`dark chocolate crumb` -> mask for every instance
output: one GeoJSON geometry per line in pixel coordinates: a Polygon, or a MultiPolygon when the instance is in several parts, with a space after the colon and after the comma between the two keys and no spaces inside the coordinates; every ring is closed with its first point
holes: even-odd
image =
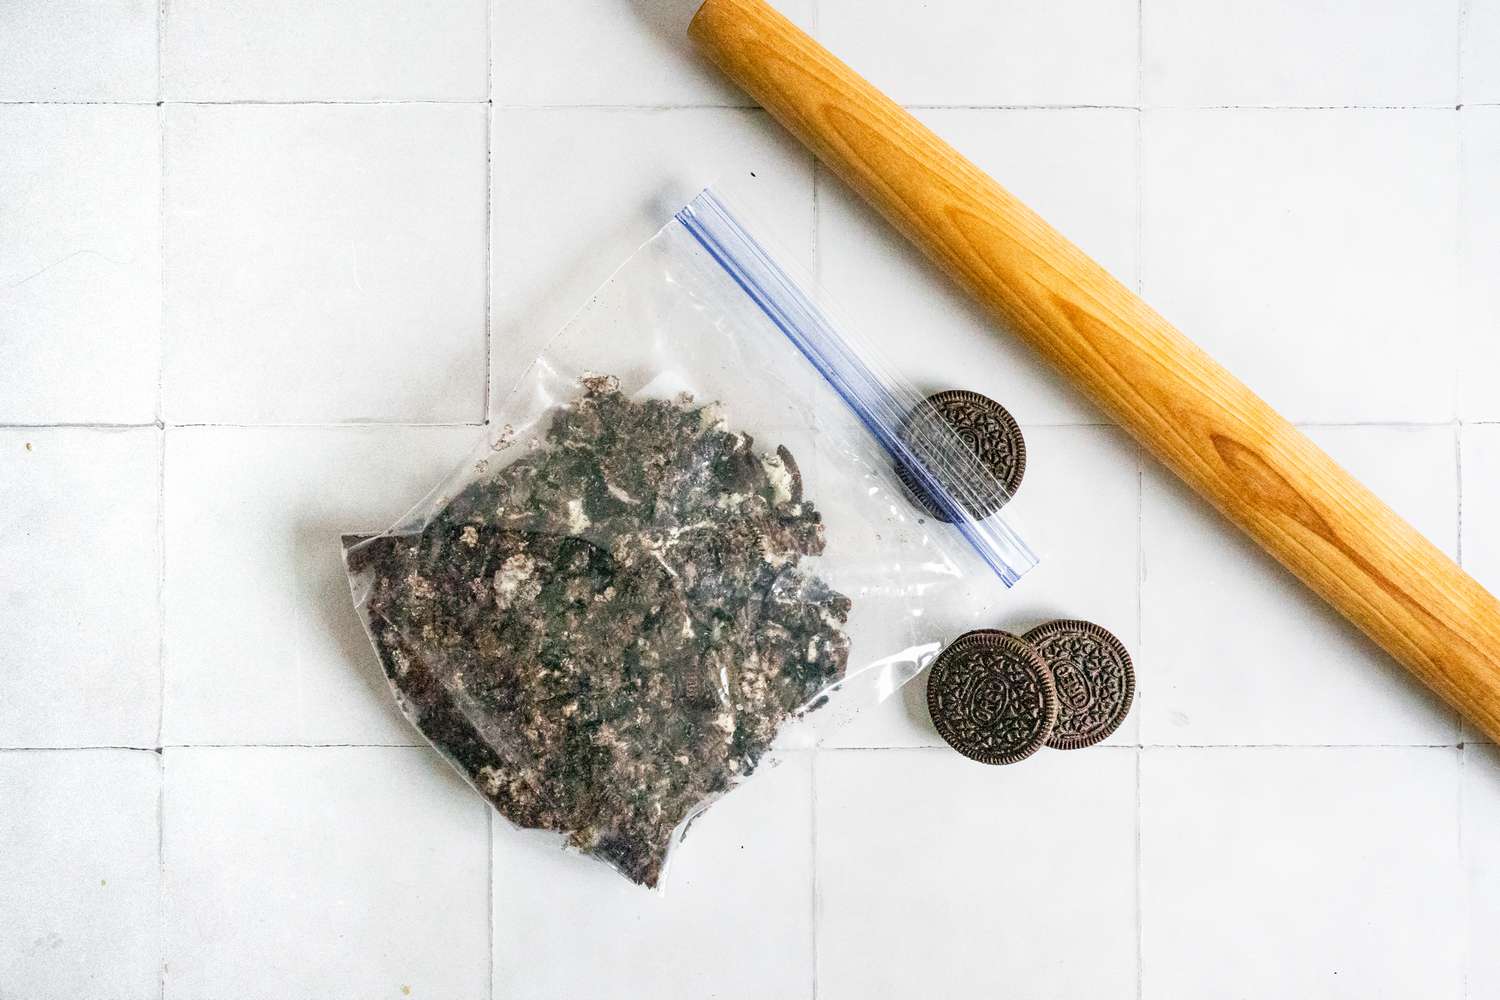
{"type": "Polygon", "coordinates": [[[345,536],[347,560],[375,647],[405,714],[502,814],[519,826],[560,830],[575,847],[604,859],[638,883],[656,885],[675,829],[708,801],[754,771],[782,724],[845,675],[849,601],[799,565],[824,549],[822,517],[805,497],[791,452],[759,453],[748,435],[729,431],[714,406],[625,398],[612,376],[587,377],[582,398],[557,412],[544,442],[502,470],[474,482],[440,509],[418,535],[345,536]]]}

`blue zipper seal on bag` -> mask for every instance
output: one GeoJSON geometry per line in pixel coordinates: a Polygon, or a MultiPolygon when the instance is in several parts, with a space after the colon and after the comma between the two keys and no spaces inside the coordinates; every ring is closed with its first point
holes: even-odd
{"type": "Polygon", "coordinates": [[[1006,587],[1012,587],[1037,561],[1036,556],[1000,517],[976,520],[904,441],[898,430],[908,413],[887,385],[856,352],[812,300],[747,231],[713,190],[706,190],[674,216],[839,395],[899,467],[911,472],[928,496],[941,507],[954,526],[1006,587]]]}

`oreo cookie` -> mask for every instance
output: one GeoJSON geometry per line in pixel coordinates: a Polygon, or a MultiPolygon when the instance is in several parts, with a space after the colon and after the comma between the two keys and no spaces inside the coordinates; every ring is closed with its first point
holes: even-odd
{"type": "Polygon", "coordinates": [[[927,703],[933,723],[944,740],[962,755],[990,765],[1014,764],[1029,757],[1046,744],[1058,717],[1058,700],[1051,673],[1037,651],[1021,637],[995,630],[982,630],[965,633],[941,652],[932,667],[927,678],[927,703]]]}
{"type": "Polygon", "coordinates": [[[1124,645],[1110,632],[1090,622],[1075,620],[1060,620],[1046,623],[1026,633],[1024,639],[1034,647],[1051,671],[1059,704],[1058,718],[1046,745],[1054,749],[1071,750],[1091,746],[1105,739],[1119,728],[1131,709],[1136,683],[1132,661],[1124,645]]]}
{"type": "MultiPolygon", "coordinates": [[[[1019,425],[1004,407],[984,395],[964,390],[950,390],[931,396],[909,414],[902,428],[902,438],[919,462],[977,520],[994,514],[1017,493],[1025,474],[1026,446],[1019,425]],[[945,424],[973,454],[979,465],[991,474],[984,481],[950,482],[955,473],[934,455],[948,435],[941,433],[940,426],[945,424]]],[[[896,472],[918,505],[934,518],[951,523],[954,517],[927,491],[918,473],[899,462],[896,472]]]]}

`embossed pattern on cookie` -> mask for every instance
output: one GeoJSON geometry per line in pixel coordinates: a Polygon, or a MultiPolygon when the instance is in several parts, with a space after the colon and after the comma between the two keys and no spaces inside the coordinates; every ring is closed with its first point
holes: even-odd
{"type": "Polygon", "coordinates": [[[1003,765],[1023,761],[1045,745],[1058,716],[1058,700],[1050,672],[1035,649],[1022,638],[998,630],[980,630],[963,634],[940,654],[927,677],[928,710],[939,733],[948,744],[963,755],[986,764],[1003,765]]]}
{"type": "Polygon", "coordinates": [[[1070,750],[1091,746],[1105,739],[1118,729],[1130,711],[1135,689],[1133,662],[1123,644],[1110,632],[1090,622],[1075,620],[1060,620],[1046,623],[1026,633],[1024,639],[1034,646],[1052,673],[1059,701],[1059,717],[1047,745],[1054,749],[1070,750]]]}
{"type": "MultiPolygon", "coordinates": [[[[982,519],[996,512],[1017,493],[1025,474],[1026,448],[1020,427],[1004,407],[984,395],[964,390],[951,390],[932,395],[912,411],[903,428],[903,438],[929,470],[975,518],[982,519]],[[932,428],[945,423],[992,476],[989,482],[952,483],[954,473],[934,452],[934,442],[943,440],[932,428]]],[[[912,496],[928,514],[946,523],[953,519],[922,485],[913,471],[898,463],[897,474],[912,496]]]]}

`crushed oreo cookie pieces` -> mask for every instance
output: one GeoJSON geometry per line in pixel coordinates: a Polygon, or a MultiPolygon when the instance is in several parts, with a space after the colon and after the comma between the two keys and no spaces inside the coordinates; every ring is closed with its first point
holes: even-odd
{"type": "Polygon", "coordinates": [[[824,549],[822,517],[807,498],[790,451],[758,452],[750,435],[730,431],[717,407],[678,400],[631,400],[609,376],[592,376],[578,401],[557,410],[544,439],[510,465],[471,484],[436,513],[418,534],[346,537],[346,557],[373,643],[405,714],[499,811],[518,826],[562,831],[573,846],[607,861],[637,883],[656,885],[676,828],[704,804],[756,769],[782,724],[845,676],[851,602],[799,564],[824,549]]]}

